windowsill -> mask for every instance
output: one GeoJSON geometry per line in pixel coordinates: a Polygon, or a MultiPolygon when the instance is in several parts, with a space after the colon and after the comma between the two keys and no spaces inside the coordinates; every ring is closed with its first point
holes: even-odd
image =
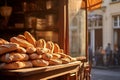
{"type": "Polygon", "coordinates": [[[120,3],[120,1],[114,1],[112,2],[109,3],[112,4],[120,3]]]}
{"type": "Polygon", "coordinates": [[[120,29],[120,27],[112,27],[115,29],[120,29]]]}

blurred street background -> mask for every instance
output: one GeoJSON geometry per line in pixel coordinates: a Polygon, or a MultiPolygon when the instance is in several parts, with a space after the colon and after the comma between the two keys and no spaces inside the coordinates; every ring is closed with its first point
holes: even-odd
{"type": "Polygon", "coordinates": [[[91,80],[120,80],[120,68],[117,67],[113,68],[103,68],[105,67],[101,68],[100,67],[98,68],[92,68],[91,75],[91,80]]]}

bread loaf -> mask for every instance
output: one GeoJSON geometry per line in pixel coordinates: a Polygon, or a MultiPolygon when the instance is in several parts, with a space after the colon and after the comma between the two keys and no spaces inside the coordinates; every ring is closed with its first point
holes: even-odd
{"type": "Polygon", "coordinates": [[[4,63],[0,64],[0,69],[10,69],[8,70],[17,69],[24,68],[28,68],[33,66],[31,62],[29,61],[18,61],[16,62],[8,63],[4,63]]]}
{"type": "Polygon", "coordinates": [[[48,60],[52,59],[53,56],[51,55],[53,54],[47,53],[43,54],[42,53],[42,57],[44,60],[48,60]]]}
{"type": "Polygon", "coordinates": [[[13,51],[18,49],[19,45],[15,43],[8,43],[10,44],[6,44],[0,45],[0,55],[4,54],[5,53],[13,51]]]}
{"type": "Polygon", "coordinates": [[[64,53],[64,50],[62,49],[61,48],[59,52],[61,53],[64,53]]]}
{"type": "Polygon", "coordinates": [[[54,47],[54,43],[52,41],[48,41],[46,44],[46,48],[50,49],[51,53],[53,53],[54,47]]]}
{"type": "Polygon", "coordinates": [[[24,35],[28,42],[34,45],[35,48],[36,46],[36,41],[34,37],[27,31],[26,32],[25,30],[24,35]]]}
{"type": "Polygon", "coordinates": [[[50,65],[49,64],[49,62],[42,59],[38,59],[36,60],[32,60],[32,62],[33,66],[38,67],[42,66],[40,67],[42,67],[50,65]]]}
{"type": "Polygon", "coordinates": [[[31,60],[36,59],[41,59],[42,57],[43,56],[36,53],[33,53],[29,55],[29,57],[31,60]]]}
{"type": "Polygon", "coordinates": [[[49,65],[57,65],[62,64],[62,61],[58,59],[52,59],[50,60],[49,61],[49,65]]]}
{"type": "Polygon", "coordinates": [[[8,63],[15,61],[25,61],[29,59],[29,56],[26,54],[19,53],[11,52],[12,53],[7,53],[3,55],[0,57],[0,61],[8,63]]]}
{"type": "Polygon", "coordinates": [[[43,39],[39,39],[36,43],[36,47],[42,48],[46,48],[46,41],[43,39]]]}
{"type": "Polygon", "coordinates": [[[53,53],[52,56],[53,56],[52,59],[60,59],[61,57],[61,55],[56,53],[53,53]]]}
{"type": "Polygon", "coordinates": [[[36,48],[37,53],[39,54],[50,53],[50,50],[46,48],[36,48]]]}
{"type": "Polygon", "coordinates": [[[4,44],[8,44],[9,42],[4,39],[0,38],[0,45],[4,44]]]}
{"type": "Polygon", "coordinates": [[[26,37],[23,35],[19,34],[17,37],[21,39],[26,40],[26,37]]]}
{"type": "Polygon", "coordinates": [[[70,59],[70,63],[71,62],[77,61],[77,59],[72,57],[69,55],[68,55],[65,57],[70,59]]]}
{"type": "Polygon", "coordinates": [[[62,62],[62,64],[65,64],[70,63],[70,59],[68,58],[61,58],[62,62]]]}
{"type": "Polygon", "coordinates": [[[15,37],[14,37],[10,38],[10,40],[11,42],[19,44],[20,46],[26,48],[31,47],[35,47],[33,45],[25,40],[15,37]]]}
{"type": "Polygon", "coordinates": [[[29,47],[26,49],[27,53],[32,53],[36,52],[36,48],[32,47],[29,47]]]}
{"type": "Polygon", "coordinates": [[[52,52],[56,53],[60,51],[60,48],[58,44],[56,43],[54,43],[54,51],[52,52]]]}
{"type": "Polygon", "coordinates": [[[67,55],[64,53],[63,53],[57,52],[59,53],[55,53],[61,55],[61,58],[65,58],[67,55]]]}
{"type": "Polygon", "coordinates": [[[16,51],[19,53],[26,53],[26,49],[22,47],[18,47],[18,49],[16,51]]]}

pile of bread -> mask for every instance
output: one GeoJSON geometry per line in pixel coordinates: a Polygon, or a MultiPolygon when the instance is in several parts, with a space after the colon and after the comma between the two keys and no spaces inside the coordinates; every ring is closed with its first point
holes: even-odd
{"type": "Polygon", "coordinates": [[[56,65],[69,63],[75,61],[77,61],[75,60],[77,59],[65,54],[63,49],[61,49],[57,43],[53,43],[52,41],[46,41],[43,39],[36,40],[28,31],[26,31],[22,34],[17,35],[19,36],[12,37],[11,36],[10,41],[7,41],[1,38],[0,39],[0,69],[18,69],[23,68],[38,67],[42,67],[52,65],[56,65]]]}

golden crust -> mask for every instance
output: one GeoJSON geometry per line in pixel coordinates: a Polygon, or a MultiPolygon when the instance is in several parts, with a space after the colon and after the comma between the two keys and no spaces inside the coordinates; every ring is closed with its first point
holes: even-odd
{"type": "Polygon", "coordinates": [[[25,30],[24,35],[28,42],[32,44],[32,46],[33,44],[35,48],[36,46],[36,41],[34,37],[33,38],[32,34],[27,31],[26,32],[25,30]]]}

